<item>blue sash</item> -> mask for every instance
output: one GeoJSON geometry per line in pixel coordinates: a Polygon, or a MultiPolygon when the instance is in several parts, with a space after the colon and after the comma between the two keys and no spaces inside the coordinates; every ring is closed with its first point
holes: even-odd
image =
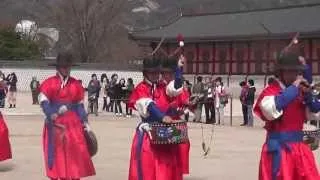
{"type": "Polygon", "coordinates": [[[290,143],[298,142],[302,142],[303,140],[303,132],[301,131],[294,131],[290,132],[274,132],[268,133],[267,140],[266,144],[267,144],[269,154],[270,153],[272,153],[272,180],[276,180],[277,174],[279,172],[281,160],[281,151],[284,147],[287,151],[291,152],[291,148],[289,144],[290,143]]]}
{"type": "Polygon", "coordinates": [[[142,160],[141,155],[142,157],[142,151],[143,137],[145,132],[144,131],[140,131],[139,128],[139,126],[144,122],[141,122],[136,129],[137,136],[138,140],[135,149],[136,147],[136,151],[137,155],[136,153],[137,165],[137,170],[138,180],[143,180],[143,175],[142,160]]]}

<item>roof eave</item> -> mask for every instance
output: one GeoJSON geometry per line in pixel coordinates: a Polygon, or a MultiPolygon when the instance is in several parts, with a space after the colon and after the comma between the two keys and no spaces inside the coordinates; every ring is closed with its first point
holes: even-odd
{"type": "MultiPolygon", "coordinates": [[[[245,35],[223,36],[213,36],[195,37],[189,36],[191,37],[185,37],[185,42],[193,43],[196,42],[213,42],[234,41],[242,41],[257,40],[261,40],[282,39],[289,39],[293,36],[291,35],[295,32],[292,32],[288,33],[283,33],[268,35],[270,34],[265,34],[245,35]]],[[[130,37],[130,39],[138,41],[152,41],[159,42],[161,39],[161,37],[141,36],[132,34],[128,36],[130,37]]],[[[300,33],[300,38],[320,37],[320,31],[315,31],[317,32],[310,32],[300,33]]],[[[176,42],[176,38],[171,37],[164,39],[164,42],[169,43],[171,43],[176,42]]]]}

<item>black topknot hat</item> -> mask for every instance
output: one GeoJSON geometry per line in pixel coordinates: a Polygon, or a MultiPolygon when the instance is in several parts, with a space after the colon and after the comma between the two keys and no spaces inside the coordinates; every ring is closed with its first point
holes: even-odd
{"type": "Polygon", "coordinates": [[[148,72],[155,72],[160,70],[160,59],[156,59],[154,58],[152,59],[144,59],[143,62],[143,71],[148,72]]]}
{"type": "Polygon", "coordinates": [[[283,70],[295,70],[299,71],[304,69],[304,66],[300,63],[298,59],[299,59],[299,54],[294,52],[281,52],[283,53],[279,53],[276,61],[275,68],[276,71],[283,70]]]}
{"type": "Polygon", "coordinates": [[[64,51],[66,52],[60,52],[57,57],[56,60],[56,62],[54,63],[49,64],[49,66],[64,67],[79,66],[73,63],[73,56],[70,52],[64,51]]]}
{"type": "Polygon", "coordinates": [[[161,62],[161,71],[174,71],[177,66],[177,59],[173,58],[164,58],[166,59],[162,59],[161,62]]]}

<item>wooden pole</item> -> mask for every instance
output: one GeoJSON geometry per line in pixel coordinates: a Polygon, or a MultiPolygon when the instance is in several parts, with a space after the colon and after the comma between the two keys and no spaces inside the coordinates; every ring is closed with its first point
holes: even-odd
{"type": "Polygon", "coordinates": [[[230,126],[233,126],[233,97],[231,94],[230,99],[230,126]]]}

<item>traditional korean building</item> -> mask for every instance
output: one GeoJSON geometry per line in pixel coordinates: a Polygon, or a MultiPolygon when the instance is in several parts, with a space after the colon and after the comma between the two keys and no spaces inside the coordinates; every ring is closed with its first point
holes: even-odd
{"type": "MultiPolygon", "coordinates": [[[[320,17],[320,4],[315,4],[300,6],[294,6],[283,8],[221,13],[214,14],[182,15],[174,21],[160,27],[146,30],[129,33],[129,37],[134,40],[147,52],[151,52],[155,46],[151,44],[158,43],[163,38],[164,40],[160,47],[169,54],[173,52],[178,46],[177,35],[182,34],[184,38],[184,43],[183,52],[187,59],[187,64],[184,73],[191,74],[252,75],[264,75],[268,73],[267,66],[272,69],[277,52],[287,45],[298,31],[300,33],[299,40],[301,55],[305,56],[312,68],[314,74],[320,74],[320,22],[317,17],[320,17]]],[[[159,53],[155,56],[160,56],[163,54],[159,53]]]]}

